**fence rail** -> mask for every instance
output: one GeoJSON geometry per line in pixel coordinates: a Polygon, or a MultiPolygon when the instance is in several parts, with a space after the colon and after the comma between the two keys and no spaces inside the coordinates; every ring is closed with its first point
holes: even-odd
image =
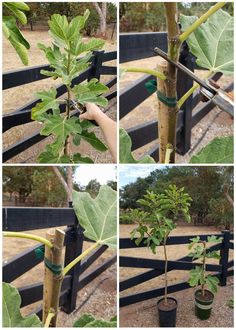
{"type": "MultiPolygon", "coordinates": [[[[121,281],[119,287],[121,292],[138,285],[164,274],[165,270],[165,260],[149,259],[126,256],[120,256],[120,261],[119,263],[120,267],[143,268],[151,269],[135,276],[121,281]]],[[[221,287],[227,285],[227,277],[233,275],[234,260],[229,260],[229,250],[234,248],[233,243],[230,241],[233,240],[233,234],[228,231],[223,231],[222,234],[213,234],[218,238],[222,237],[222,243],[216,244],[208,248],[206,252],[220,250],[220,259],[219,264],[206,264],[206,270],[214,273],[219,278],[221,287]]],[[[164,294],[164,287],[159,288],[120,297],[120,307],[122,307],[149,299],[161,296],[164,294]]],[[[174,270],[190,270],[195,267],[198,263],[192,262],[192,258],[187,255],[174,261],[168,261],[168,272],[174,270]]],[[[192,238],[196,236],[192,235],[186,236],[174,236],[168,238],[167,245],[177,245],[188,244],[192,238]]],[[[128,238],[120,238],[120,249],[125,249],[147,247],[142,243],[138,246],[128,238]]],[[[168,293],[174,293],[191,287],[189,285],[186,281],[169,286],[168,287],[168,293]]],[[[209,235],[199,235],[201,240],[206,240],[209,235]]]]}
{"type": "MultiPolygon", "coordinates": [[[[55,227],[66,226],[65,233],[65,265],[69,264],[75,258],[82,253],[84,241],[91,241],[83,235],[83,229],[78,225],[78,221],[72,208],[38,208],[4,207],[2,217],[3,221],[2,228],[5,231],[23,231],[55,227]]],[[[63,281],[60,299],[60,307],[68,314],[75,310],[77,293],[109,267],[116,262],[116,255],[110,257],[106,260],[98,265],[94,266],[92,270],[88,270],[101,255],[107,250],[107,246],[100,246],[90,255],[84,260],[73,267],[63,281]]],[[[10,283],[43,261],[43,256],[36,256],[35,249],[43,247],[42,243],[30,248],[15,256],[3,264],[3,281],[10,283]]],[[[29,305],[43,299],[43,282],[33,284],[18,288],[22,300],[21,307],[29,305]]],[[[42,316],[42,308],[41,306],[34,311],[41,319],[42,316]]]]}
{"type": "MultiPolygon", "coordinates": [[[[72,86],[92,78],[100,79],[102,75],[106,75],[117,76],[117,67],[109,65],[104,65],[104,63],[117,59],[117,52],[113,51],[105,53],[104,51],[98,51],[93,53],[93,55],[90,67],[72,81],[72,86]]],[[[44,79],[49,78],[41,74],[40,70],[44,69],[49,70],[53,70],[47,65],[40,65],[34,67],[11,71],[12,72],[3,73],[3,90],[6,90],[15,87],[27,84],[44,79]]],[[[2,121],[3,133],[14,127],[31,122],[31,110],[41,99],[36,99],[8,114],[3,115],[3,123],[2,121]]],[[[22,152],[48,137],[40,135],[40,131],[37,131],[30,136],[17,142],[4,150],[3,153],[3,162],[5,162],[22,152]]],[[[66,92],[66,86],[62,84],[56,87],[57,93],[58,98],[66,92]]],[[[116,91],[111,91],[104,95],[109,101],[117,96],[117,92],[116,91]]],[[[110,88],[114,86],[117,82],[117,78],[114,77],[106,83],[106,86],[110,88]]],[[[66,111],[65,105],[60,105],[61,114],[66,111]]],[[[77,111],[72,115],[78,115],[77,111]]]]}
{"type": "MultiPolygon", "coordinates": [[[[136,60],[148,58],[155,56],[154,48],[158,47],[164,51],[167,51],[167,36],[166,32],[160,32],[156,33],[128,33],[120,34],[120,62],[123,63],[136,60]]],[[[191,95],[186,102],[180,108],[176,135],[177,133],[177,152],[182,155],[189,151],[191,144],[191,129],[215,107],[211,100],[200,105],[200,99],[199,90],[197,90],[194,95],[191,95]]],[[[149,75],[144,75],[133,84],[120,91],[120,119],[126,116],[136,107],[148,98],[152,93],[148,92],[145,86],[146,82],[152,79],[157,79],[153,76],[149,75]]],[[[132,140],[132,151],[144,146],[153,141],[157,140],[158,136],[157,128],[159,121],[156,120],[126,129],[132,140]]],[[[178,69],[177,78],[177,94],[179,100],[193,85],[193,80],[186,74],[178,69]]],[[[195,63],[195,58],[189,53],[187,44],[183,43],[178,61],[192,71],[199,68],[195,63]]],[[[146,154],[152,156],[157,162],[159,159],[159,149],[158,144],[151,148],[146,154]]],[[[233,90],[235,84],[231,83],[223,89],[228,92],[233,90]]],[[[223,74],[217,73],[210,78],[217,82],[223,74]]]]}

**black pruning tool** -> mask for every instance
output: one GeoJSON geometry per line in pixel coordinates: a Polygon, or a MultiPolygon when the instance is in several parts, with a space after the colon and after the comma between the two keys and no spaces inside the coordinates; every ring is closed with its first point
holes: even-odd
{"type": "Polygon", "coordinates": [[[212,80],[205,80],[205,81],[196,76],[193,72],[180,63],[175,61],[171,60],[165,52],[160,49],[156,47],[154,50],[155,53],[163,58],[167,61],[172,64],[180,70],[187,74],[189,76],[197,83],[200,85],[200,92],[208,99],[206,100],[211,100],[214,104],[231,115],[232,116],[234,116],[234,103],[232,99],[228,96],[226,92],[218,87],[214,86],[213,87],[213,82],[210,81],[212,80]]]}
{"type": "MultiPolygon", "coordinates": [[[[86,107],[80,104],[79,106],[78,103],[75,101],[74,100],[70,100],[70,108],[74,109],[79,116],[84,113],[86,112],[86,107]]],[[[90,122],[96,126],[98,126],[97,122],[94,120],[90,120],[90,122]]]]}

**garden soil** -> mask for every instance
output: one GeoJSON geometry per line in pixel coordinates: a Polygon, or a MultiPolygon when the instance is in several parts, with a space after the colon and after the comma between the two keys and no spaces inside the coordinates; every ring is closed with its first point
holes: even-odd
{"type": "MultiPolygon", "coordinates": [[[[176,163],[189,163],[190,158],[201,150],[205,146],[216,137],[223,137],[235,134],[234,133],[233,128],[233,119],[230,115],[216,107],[207,115],[192,129],[191,138],[191,150],[183,156],[176,154],[176,163]]],[[[158,119],[158,112],[156,95],[155,93],[135,108],[127,115],[121,119],[120,126],[127,129],[140,124],[144,124],[146,122],[158,119]]],[[[156,57],[144,59],[123,63],[119,66],[123,67],[143,67],[147,69],[151,69],[155,68],[156,57]]],[[[125,73],[120,80],[120,90],[130,87],[135,84],[136,80],[144,76],[142,73],[125,73]]],[[[132,152],[137,159],[141,157],[145,154],[157,144],[158,140],[156,140],[132,152]]],[[[234,78],[231,76],[223,76],[218,82],[221,87],[227,86],[234,78]]],[[[195,70],[196,75],[202,78],[206,75],[206,71],[200,70],[195,70]]],[[[193,111],[193,113],[197,110],[197,106],[193,111]]],[[[198,107],[202,105],[204,103],[200,103],[198,107]]]]}
{"type": "MultiPolygon", "coordinates": [[[[169,295],[178,300],[177,319],[177,327],[233,327],[233,310],[228,305],[228,301],[233,298],[233,277],[230,277],[226,287],[220,287],[216,295],[214,302],[214,306],[210,320],[201,321],[196,318],[194,314],[194,289],[187,289],[169,295]]],[[[120,308],[120,327],[158,327],[157,301],[159,297],[120,308]]],[[[221,232],[214,227],[196,226],[190,226],[180,226],[171,232],[173,236],[187,235],[214,234],[221,232]]],[[[154,279],[143,283],[120,293],[121,297],[128,295],[159,288],[164,286],[164,274],[154,279]]],[[[136,256],[141,258],[160,259],[164,259],[163,251],[163,247],[158,247],[155,256],[146,248],[124,249],[120,250],[120,256],[136,256]]],[[[168,246],[167,252],[169,260],[176,260],[188,254],[189,252],[187,245],[168,246]]],[[[173,285],[188,280],[188,271],[175,270],[168,272],[168,284],[173,285]]],[[[121,281],[147,271],[146,269],[120,267],[119,276],[121,281]]],[[[120,237],[129,237],[129,234],[136,225],[120,225],[120,237]]],[[[229,260],[233,259],[233,252],[231,249],[229,260]]],[[[218,263],[213,258],[210,263],[218,263]]]]}
{"type": "MultiPolygon", "coordinates": [[[[42,90],[47,90],[52,87],[60,85],[59,81],[55,81],[49,78],[3,91],[3,114],[10,113],[35,99],[35,93],[42,90]]],[[[47,31],[31,31],[25,30],[24,34],[31,46],[29,53],[29,67],[45,64],[46,62],[45,57],[43,52],[37,48],[37,43],[40,42],[50,46],[51,40],[47,31]]],[[[7,131],[3,135],[3,149],[5,149],[25,138],[40,130],[41,126],[39,123],[34,122],[23,125],[20,125],[7,131]]],[[[44,149],[45,145],[52,142],[53,138],[49,137],[23,152],[8,161],[10,163],[37,163],[37,155],[44,149]]],[[[3,72],[25,68],[20,61],[13,48],[5,38],[3,40],[3,72]]],[[[86,142],[82,141],[81,145],[75,149],[83,155],[85,154],[93,159],[95,163],[113,163],[109,150],[103,153],[97,151],[86,142]]],[[[107,109],[105,109],[106,113],[111,119],[116,120],[116,101],[114,98],[109,104],[107,109]]],[[[114,36],[113,40],[107,40],[104,47],[106,51],[111,51],[116,50],[116,36],[114,36]]],[[[101,76],[101,82],[105,83],[112,79],[112,76],[101,76]]],[[[104,141],[102,134],[99,128],[94,128],[93,131],[104,141]]],[[[116,61],[106,62],[106,65],[117,66],[116,61]]],[[[114,90],[115,86],[113,86],[110,91],[114,90]]]]}
{"type": "MultiPolygon", "coordinates": [[[[80,291],[77,296],[76,309],[71,314],[67,314],[62,311],[59,312],[58,317],[58,327],[72,327],[74,322],[84,313],[90,313],[99,318],[103,318],[107,320],[117,314],[116,306],[116,291],[117,281],[116,268],[116,264],[115,263],[80,291]]],[[[34,241],[15,238],[3,238],[3,257],[4,263],[18,254],[35,245],[34,241]]],[[[41,263],[11,283],[16,287],[20,287],[40,282],[42,282],[44,270],[43,263],[41,263]]],[[[87,274],[114,255],[114,251],[110,250],[107,250],[88,269],[84,274],[87,274]]],[[[39,301],[22,309],[22,314],[27,315],[42,305],[42,301],[39,301]]],[[[44,230],[38,230],[30,231],[30,233],[44,237],[47,230],[43,229],[44,230]]],[[[84,249],[88,248],[93,243],[85,242],[84,245],[84,249]]]]}

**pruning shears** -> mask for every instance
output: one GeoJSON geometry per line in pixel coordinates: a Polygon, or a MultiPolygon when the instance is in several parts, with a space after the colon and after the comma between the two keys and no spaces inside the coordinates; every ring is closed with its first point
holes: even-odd
{"type": "Polygon", "coordinates": [[[154,50],[155,53],[160,56],[186,74],[191,77],[194,81],[200,85],[200,92],[208,99],[206,100],[211,100],[214,104],[231,115],[234,116],[234,104],[233,100],[229,97],[225,91],[220,88],[215,84],[210,79],[205,81],[196,76],[193,72],[180,63],[174,61],[170,59],[166,53],[157,47],[154,50]]]}
{"type": "MultiPolygon", "coordinates": [[[[75,101],[71,99],[70,100],[70,107],[75,110],[76,110],[79,116],[82,114],[86,112],[86,107],[82,105],[77,105],[79,104],[75,101]]],[[[98,126],[97,122],[94,120],[90,120],[90,122],[96,126],[98,126]]]]}

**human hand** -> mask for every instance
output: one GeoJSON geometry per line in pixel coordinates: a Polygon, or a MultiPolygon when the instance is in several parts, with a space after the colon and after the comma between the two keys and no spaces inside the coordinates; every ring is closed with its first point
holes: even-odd
{"type": "Polygon", "coordinates": [[[97,121],[102,114],[103,116],[103,113],[101,109],[96,105],[92,103],[87,103],[85,104],[86,110],[87,111],[80,115],[80,119],[94,120],[97,121]]]}

